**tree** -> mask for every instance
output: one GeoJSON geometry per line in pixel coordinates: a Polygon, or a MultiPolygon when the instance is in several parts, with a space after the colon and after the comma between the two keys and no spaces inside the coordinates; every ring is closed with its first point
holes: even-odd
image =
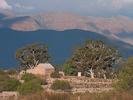
{"type": "Polygon", "coordinates": [[[129,92],[133,93],[133,57],[131,57],[131,59],[130,57],[119,72],[118,75],[118,81],[116,85],[116,88],[119,90],[129,91],[129,92]]]}
{"type": "Polygon", "coordinates": [[[26,69],[35,67],[40,63],[42,63],[49,62],[49,58],[50,58],[48,54],[48,49],[46,45],[42,43],[35,43],[37,44],[32,44],[19,49],[16,51],[16,58],[19,62],[21,67],[21,69],[27,70],[26,69]]]}
{"type": "Polygon", "coordinates": [[[106,78],[106,75],[109,69],[110,71],[115,63],[116,64],[117,59],[119,58],[119,54],[117,50],[105,44],[101,41],[97,40],[98,41],[89,40],[87,42],[86,40],[85,46],[84,44],[81,48],[77,49],[71,59],[68,61],[70,65],[74,66],[75,67],[85,75],[88,75],[92,77],[90,78],[94,78],[97,74],[97,76],[102,74],[103,77],[106,78]]]}

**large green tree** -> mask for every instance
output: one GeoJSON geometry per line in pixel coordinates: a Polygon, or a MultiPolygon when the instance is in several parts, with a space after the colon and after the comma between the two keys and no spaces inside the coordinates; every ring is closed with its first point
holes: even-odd
{"type": "Polygon", "coordinates": [[[16,58],[19,62],[21,69],[27,70],[26,69],[35,67],[38,65],[36,64],[49,62],[49,58],[50,58],[48,54],[48,49],[46,45],[42,43],[36,43],[34,44],[28,45],[24,47],[17,50],[16,53],[16,58]]]}
{"type": "Polygon", "coordinates": [[[85,75],[88,75],[92,77],[90,78],[94,78],[96,75],[99,76],[101,75],[102,77],[106,78],[107,74],[111,73],[113,71],[111,71],[113,67],[113,65],[115,65],[119,57],[119,54],[117,50],[116,49],[105,44],[101,41],[97,40],[98,41],[88,40],[87,40],[85,44],[81,47],[77,49],[74,53],[74,54],[70,60],[69,59],[68,63],[75,67],[79,70],[85,75]]]}

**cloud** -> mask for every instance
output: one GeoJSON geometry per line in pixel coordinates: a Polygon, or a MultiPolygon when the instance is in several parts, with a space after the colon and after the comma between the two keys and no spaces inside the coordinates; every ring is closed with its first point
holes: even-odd
{"type": "MultiPolygon", "coordinates": [[[[9,3],[13,6],[13,10],[17,12],[22,12],[20,13],[27,12],[31,13],[36,12],[69,12],[90,15],[99,16],[97,15],[101,16],[106,15],[104,16],[113,15],[133,15],[133,0],[54,0],[54,2],[53,4],[53,0],[8,0],[8,4],[9,3]]],[[[0,0],[0,1],[4,1],[5,0],[0,0]]]]}
{"type": "Polygon", "coordinates": [[[114,7],[116,9],[120,9],[124,8],[129,5],[132,4],[133,4],[133,0],[112,0],[111,5],[112,3],[112,7],[114,7]]]}
{"type": "Polygon", "coordinates": [[[31,10],[36,9],[32,6],[23,4],[17,3],[14,5],[16,8],[28,10],[31,10]]]}
{"type": "Polygon", "coordinates": [[[13,8],[9,5],[8,4],[5,0],[0,0],[0,11],[2,9],[6,10],[4,9],[11,9],[13,8]]]}

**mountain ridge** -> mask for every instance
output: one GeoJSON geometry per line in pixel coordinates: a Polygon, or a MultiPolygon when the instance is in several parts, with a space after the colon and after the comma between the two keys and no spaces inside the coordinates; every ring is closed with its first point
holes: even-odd
{"type": "Polygon", "coordinates": [[[85,16],[81,16],[76,14],[66,13],[47,13],[43,14],[22,16],[19,16],[11,18],[4,20],[3,19],[3,23],[8,23],[8,21],[13,20],[15,20],[11,23],[7,25],[9,26],[4,26],[14,30],[23,31],[34,31],[42,29],[45,30],[47,29],[52,30],[62,31],[65,30],[78,29],[86,31],[90,31],[99,33],[110,38],[113,38],[118,39],[125,42],[130,44],[133,45],[133,39],[132,41],[133,35],[133,19],[129,18],[130,17],[120,16],[107,18],[99,17],[85,16]],[[127,37],[125,38],[120,36],[120,34],[123,33],[127,34],[127,37]],[[19,19],[21,20],[18,20],[19,19]]]}
{"type": "Polygon", "coordinates": [[[14,55],[17,49],[22,47],[28,44],[39,42],[47,44],[49,48],[49,53],[52,59],[52,62],[55,64],[61,64],[65,62],[71,56],[75,49],[76,48],[83,44],[87,39],[100,40],[104,41],[105,43],[114,47],[120,51],[121,55],[125,58],[127,58],[133,55],[133,46],[131,45],[115,39],[111,39],[104,36],[98,33],[86,31],[80,30],[71,30],[61,31],[47,30],[29,31],[15,31],[7,28],[3,29],[5,28],[1,29],[1,33],[2,37],[0,37],[1,52],[0,56],[1,62],[0,60],[1,66],[14,66],[16,65],[16,61],[14,55]]]}

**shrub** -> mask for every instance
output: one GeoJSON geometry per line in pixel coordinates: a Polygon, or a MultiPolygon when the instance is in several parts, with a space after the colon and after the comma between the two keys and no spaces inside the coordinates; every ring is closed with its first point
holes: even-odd
{"type": "Polygon", "coordinates": [[[52,89],[55,90],[70,90],[71,88],[71,87],[68,81],[60,80],[55,80],[53,84],[51,86],[52,89]]]}
{"type": "Polygon", "coordinates": [[[129,58],[125,65],[124,66],[120,71],[118,75],[118,81],[116,85],[115,84],[116,89],[124,91],[127,91],[133,93],[133,58],[129,58]]]}
{"type": "Polygon", "coordinates": [[[47,85],[48,84],[46,80],[41,80],[41,85],[47,85]]]}
{"type": "Polygon", "coordinates": [[[41,90],[42,90],[41,84],[42,85],[47,85],[47,84],[46,80],[42,80],[41,78],[34,76],[36,75],[26,73],[26,74],[23,75],[21,79],[25,81],[18,89],[19,93],[23,95],[25,95],[37,92],[41,90]]]}
{"type": "Polygon", "coordinates": [[[38,79],[35,75],[27,73],[25,73],[22,77],[21,79],[25,81],[26,82],[33,80],[38,79]]]}
{"type": "Polygon", "coordinates": [[[22,84],[17,80],[16,79],[10,78],[6,76],[6,77],[3,77],[3,79],[0,80],[0,92],[2,92],[2,91],[16,91],[19,86],[22,84]],[[6,78],[4,79],[4,78],[6,78]]]}
{"type": "Polygon", "coordinates": [[[41,78],[34,76],[36,75],[26,73],[26,74],[23,75],[21,79],[25,81],[25,82],[29,82],[30,81],[35,80],[41,85],[47,85],[47,83],[45,79],[41,79],[41,78]]]}
{"type": "Polygon", "coordinates": [[[10,75],[14,75],[17,74],[17,71],[13,69],[9,70],[6,72],[6,73],[10,75]]]}
{"type": "Polygon", "coordinates": [[[77,69],[68,64],[64,64],[63,70],[65,74],[65,75],[76,76],[78,72],[77,73],[77,69]]]}
{"type": "Polygon", "coordinates": [[[51,77],[54,78],[60,78],[62,76],[56,71],[52,73],[51,72],[51,77]]]}
{"type": "Polygon", "coordinates": [[[34,93],[42,90],[42,88],[40,82],[39,82],[36,80],[32,80],[27,82],[26,82],[21,85],[18,89],[19,93],[22,95],[26,95],[34,93]]]}
{"type": "Polygon", "coordinates": [[[13,78],[11,78],[7,75],[9,74],[1,70],[0,73],[0,92],[5,91],[16,91],[18,87],[19,85],[20,87],[20,82],[17,80],[13,78]]]}

